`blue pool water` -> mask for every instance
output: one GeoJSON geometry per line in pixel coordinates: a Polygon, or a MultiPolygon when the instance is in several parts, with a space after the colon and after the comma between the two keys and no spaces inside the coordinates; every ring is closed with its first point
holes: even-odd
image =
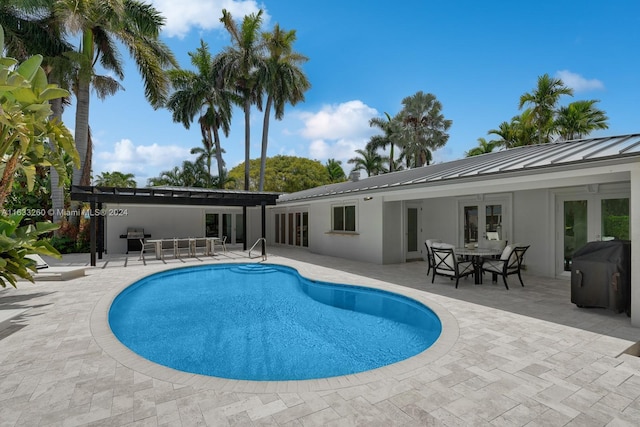
{"type": "Polygon", "coordinates": [[[159,364],[187,372],[233,379],[256,380],[300,380],[351,374],[391,364],[418,354],[433,344],[441,334],[441,322],[432,310],[414,300],[392,293],[364,287],[340,285],[315,281],[302,277],[292,268],[269,264],[223,264],[179,269],[148,276],[128,287],[115,298],[109,313],[109,323],[114,334],[122,343],[141,356],[159,364]]]}

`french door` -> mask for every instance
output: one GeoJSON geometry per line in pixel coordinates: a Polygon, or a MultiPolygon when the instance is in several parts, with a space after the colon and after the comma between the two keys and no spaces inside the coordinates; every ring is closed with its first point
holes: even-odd
{"type": "Polygon", "coordinates": [[[308,212],[290,212],[288,213],[276,213],[274,216],[274,243],[279,244],[287,244],[293,246],[309,247],[309,216],[308,212]]]}
{"type": "Polygon", "coordinates": [[[243,218],[243,214],[223,213],[205,213],[205,236],[210,237],[227,237],[227,243],[241,243],[244,241],[243,218]]]}
{"type": "Polygon", "coordinates": [[[558,213],[556,223],[557,236],[556,243],[556,275],[566,275],[571,271],[572,257],[574,252],[590,241],[594,241],[618,239],[628,240],[630,238],[629,197],[624,194],[589,194],[587,195],[558,197],[556,203],[558,213]]]}
{"type": "Polygon", "coordinates": [[[458,228],[459,232],[458,243],[459,246],[470,245],[477,245],[481,247],[487,247],[491,245],[490,241],[500,241],[504,242],[510,239],[511,231],[511,198],[507,196],[486,196],[479,200],[467,200],[463,199],[459,201],[459,222],[458,228]]]}

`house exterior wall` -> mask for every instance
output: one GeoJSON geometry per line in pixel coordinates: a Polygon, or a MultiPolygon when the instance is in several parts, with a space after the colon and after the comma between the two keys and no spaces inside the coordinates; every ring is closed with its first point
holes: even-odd
{"type": "MultiPolygon", "coordinates": [[[[205,235],[205,213],[242,213],[242,208],[188,206],[158,205],[144,205],[104,204],[105,212],[114,211],[127,212],[122,215],[105,215],[105,248],[108,254],[127,253],[127,239],[118,237],[127,232],[128,227],[144,228],[145,234],[151,234],[151,239],[182,237],[199,237],[205,235]]],[[[261,213],[259,208],[247,213],[247,219],[248,239],[257,239],[260,235],[260,229],[261,213]]]]}

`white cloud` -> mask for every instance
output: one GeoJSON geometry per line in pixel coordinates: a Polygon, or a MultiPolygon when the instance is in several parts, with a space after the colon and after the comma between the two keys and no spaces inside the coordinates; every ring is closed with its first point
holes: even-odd
{"type": "Polygon", "coordinates": [[[376,132],[369,125],[369,120],[378,115],[377,110],[368,106],[361,101],[355,100],[335,105],[329,105],[323,106],[319,112],[315,113],[306,112],[299,114],[304,123],[304,128],[301,133],[305,138],[312,139],[328,139],[355,138],[367,138],[376,132]]]}
{"type": "Polygon", "coordinates": [[[604,84],[600,80],[596,79],[588,79],[576,73],[571,72],[568,70],[562,70],[557,72],[556,73],[556,77],[562,80],[562,81],[567,87],[572,88],[576,92],[583,92],[593,90],[600,90],[604,89],[604,84]]]}
{"type": "MultiPolygon", "coordinates": [[[[129,139],[123,139],[115,144],[112,152],[106,151],[98,152],[97,157],[100,161],[100,170],[93,171],[95,176],[105,171],[110,172],[116,171],[134,174],[139,186],[146,184],[146,178],[156,176],[162,171],[171,169],[175,166],[179,166],[183,160],[190,158],[190,150],[186,148],[173,145],[165,146],[161,146],[155,143],[147,146],[141,145],[134,145],[129,139]]],[[[96,162],[93,163],[97,166],[96,162]]]]}
{"type": "MultiPolygon", "coordinates": [[[[223,27],[219,20],[222,15],[222,9],[227,9],[236,20],[240,20],[244,16],[253,13],[257,13],[261,7],[253,0],[161,0],[150,0],[154,7],[162,13],[166,20],[163,30],[166,35],[170,37],[176,37],[183,38],[193,27],[203,30],[209,30],[223,27]]],[[[269,16],[263,11],[263,23],[269,23],[269,16]]]]}
{"type": "Polygon", "coordinates": [[[304,138],[310,140],[308,144],[308,157],[318,160],[324,163],[327,159],[331,158],[341,161],[343,168],[347,174],[351,167],[346,161],[355,156],[355,150],[363,148],[371,136],[378,132],[369,126],[369,120],[378,115],[377,110],[368,106],[358,99],[335,105],[325,105],[319,112],[304,112],[297,115],[303,122],[303,129],[299,132],[304,138]]]}

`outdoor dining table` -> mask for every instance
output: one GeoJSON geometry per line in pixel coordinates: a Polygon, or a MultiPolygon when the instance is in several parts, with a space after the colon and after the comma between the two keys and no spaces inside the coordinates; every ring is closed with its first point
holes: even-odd
{"type": "Polygon", "coordinates": [[[466,256],[471,258],[474,268],[474,281],[476,285],[482,284],[482,257],[491,257],[499,255],[503,252],[499,249],[489,248],[481,248],[477,247],[471,248],[463,247],[459,247],[454,249],[454,253],[457,255],[461,255],[466,256]]]}
{"type": "Polygon", "coordinates": [[[174,243],[174,256],[177,256],[179,248],[179,242],[188,242],[189,256],[196,256],[196,239],[206,239],[205,254],[215,256],[215,244],[221,241],[221,239],[217,237],[194,238],[190,237],[188,238],[175,238],[151,239],[146,241],[155,245],[155,251],[156,259],[162,259],[162,243],[170,241],[174,243]]]}

